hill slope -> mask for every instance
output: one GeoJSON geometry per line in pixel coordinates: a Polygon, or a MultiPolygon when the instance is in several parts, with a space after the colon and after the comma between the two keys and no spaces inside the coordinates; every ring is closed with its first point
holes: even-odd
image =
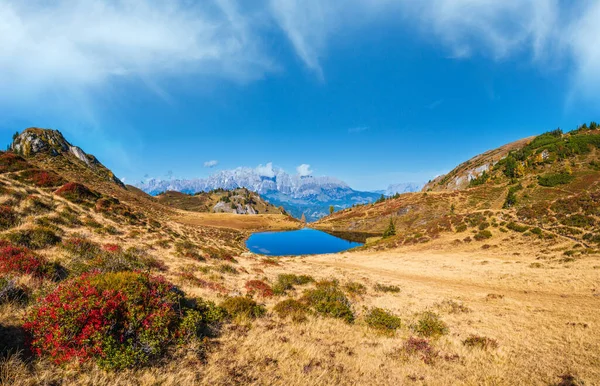
{"type": "MultiPolygon", "coordinates": [[[[423,243],[439,238],[441,234],[454,234],[459,243],[466,236],[479,238],[482,242],[498,241],[506,233],[530,236],[529,240],[541,240],[548,245],[567,241],[573,246],[579,245],[592,250],[600,246],[600,143],[600,131],[594,123],[590,130],[587,126],[566,134],[556,131],[518,141],[478,156],[460,165],[446,176],[442,176],[428,184],[422,193],[404,194],[373,205],[365,205],[340,211],[313,224],[315,228],[338,232],[352,232],[382,235],[393,221],[397,235],[379,242],[379,246],[393,246],[423,243]]],[[[568,253],[581,254],[577,251],[568,253]]]]}
{"type": "Polygon", "coordinates": [[[175,191],[167,191],[156,196],[156,199],[163,205],[189,211],[213,213],[257,214],[284,214],[281,208],[278,208],[262,199],[259,195],[244,188],[239,188],[230,190],[219,189],[207,192],[201,192],[193,194],[188,194],[175,191]]]}
{"type": "MultiPolygon", "coordinates": [[[[238,229],[265,228],[261,222],[288,218],[278,214],[238,215],[230,213],[199,213],[166,206],[138,189],[122,186],[68,153],[39,152],[22,156],[11,152],[0,152],[0,383],[14,385],[54,384],[93,385],[163,384],[168,385],[293,384],[343,385],[348,384],[553,384],[598,383],[600,339],[594,327],[600,322],[598,311],[598,260],[583,247],[573,248],[574,241],[544,229],[519,232],[521,222],[510,225],[508,218],[529,207],[526,181],[538,182],[534,174],[496,185],[493,178],[468,190],[409,194],[335,214],[324,223],[347,225],[354,222],[357,229],[383,231],[392,212],[403,219],[397,228],[399,235],[361,250],[332,255],[270,258],[248,253],[242,243],[249,232],[231,229],[234,220],[238,229]],[[491,209],[503,204],[507,184],[520,182],[526,187],[517,192],[517,204],[507,209],[491,209]],[[489,229],[495,236],[485,242],[475,236],[489,229]],[[552,259],[558,250],[567,253],[561,260],[552,259]],[[423,228],[427,233],[413,234],[423,228]]],[[[574,179],[557,187],[539,187],[549,197],[551,216],[573,229],[596,229],[598,197],[592,171],[576,163],[571,170],[574,179]]],[[[580,156],[590,159],[592,150],[580,156]]]]}

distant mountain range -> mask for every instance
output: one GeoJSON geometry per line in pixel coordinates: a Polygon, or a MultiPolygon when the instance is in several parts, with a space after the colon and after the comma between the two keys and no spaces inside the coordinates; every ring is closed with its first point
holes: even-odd
{"type": "MultiPolygon", "coordinates": [[[[256,168],[241,167],[231,170],[224,170],[204,179],[149,179],[135,186],[152,195],[157,195],[166,191],[177,191],[190,194],[210,191],[216,189],[234,189],[243,187],[258,193],[273,205],[283,206],[286,211],[296,218],[301,218],[303,214],[308,222],[315,221],[329,213],[329,207],[333,205],[336,210],[344,209],[355,204],[363,204],[373,202],[381,196],[382,192],[364,192],[354,190],[341,180],[331,177],[322,177],[291,175],[269,163],[265,166],[260,166],[256,168]]],[[[391,185],[388,190],[395,192],[399,191],[403,192],[420,190],[420,186],[415,184],[393,185],[401,188],[394,190],[391,185]]]]}

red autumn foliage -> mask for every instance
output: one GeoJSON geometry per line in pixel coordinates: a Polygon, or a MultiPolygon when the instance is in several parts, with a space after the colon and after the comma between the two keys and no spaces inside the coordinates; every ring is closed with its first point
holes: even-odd
{"type": "Polygon", "coordinates": [[[26,317],[24,328],[28,336],[28,343],[33,353],[38,356],[47,355],[57,364],[76,360],[81,362],[91,359],[96,359],[101,366],[112,368],[129,367],[144,363],[161,353],[166,345],[173,340],[180,315],[178,308],[181,296],[172,285],[162,278],[136,272],[122,272],[118,273],[97,273],[85,274],[60,285],[40,302],[26,317]]]}
{"type": "Polygon", "coordinates": [[[54,193],[66,199],[76,203],[79,203],[87,201],[96,201],[100,196],[98,193],[94,192],[88,188],[84,185],[77,183],[73,182],[69,182],[58,189],[54,193]]]}
{"type": "Polygon", "coordinates": [[[260,280],[251,280],[246,282],[245,287],[248,293],[255,293],[261,297],[273,297],[273,291],[271,287],[266,283],[260,280]]]}
{"type": "Polygon", "coordinates": [[[30,166],[21,156],[11,152],[5,152],[0,154],[0,173],[10,172],[22,170],[30,166]]]}
{"type": "Polygon", "coordinates": [[[106,243],[108,244],[104,244],[102,248],[107,252],[113,253],[117,253],[122,251],[122,247],[116,244],[106,243]]]}
{"type": "Polygon", "coordinates": [[[48,276],[48,262],[42,257],[35,254],[27,248],[15,246],[8,242],[4,241],[0,241],[0,273],[9,274],[30,274],[36,277],[40,278],[48,276]]]}

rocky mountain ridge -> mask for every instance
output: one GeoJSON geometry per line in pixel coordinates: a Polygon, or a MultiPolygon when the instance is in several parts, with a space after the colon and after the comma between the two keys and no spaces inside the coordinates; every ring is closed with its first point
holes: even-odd
{"type": "Polygon", "coordinates": [[[165,191],[176,191],[191,194],[219,189],[229,189],[246,188],[261,195],[265,199],[275,206],[283,206],[287,212],[298,218],[304,214],[308,221],[314,221],[328,214],[330,205],[337,210],[360,204],[374,202],[380,195],[373,192],[362,192],[354,190],[341,180],[331,177],[322,177],[291,175],[269,163],[265,166],[255,168],[241,167],[231,170],[225,170],[203,179],[175,179],[171,180],[149,179],[136,186],[151,195],[157,195],[165,191]]]}

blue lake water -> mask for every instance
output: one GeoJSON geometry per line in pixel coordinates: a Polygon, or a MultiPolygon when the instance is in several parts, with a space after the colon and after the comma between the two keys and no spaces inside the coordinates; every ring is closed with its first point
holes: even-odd
{"type": "Polygon", "coordinates": [[[299,230],[276,232],[265,232],[255,233],[250,236],[246,243],[247,248],[254,253],[273,256],[298,255],[319,254],[334,253],[344,251],[364,244],[355,242],[336,237],[324,232],[307,228],[299,230]]]}

